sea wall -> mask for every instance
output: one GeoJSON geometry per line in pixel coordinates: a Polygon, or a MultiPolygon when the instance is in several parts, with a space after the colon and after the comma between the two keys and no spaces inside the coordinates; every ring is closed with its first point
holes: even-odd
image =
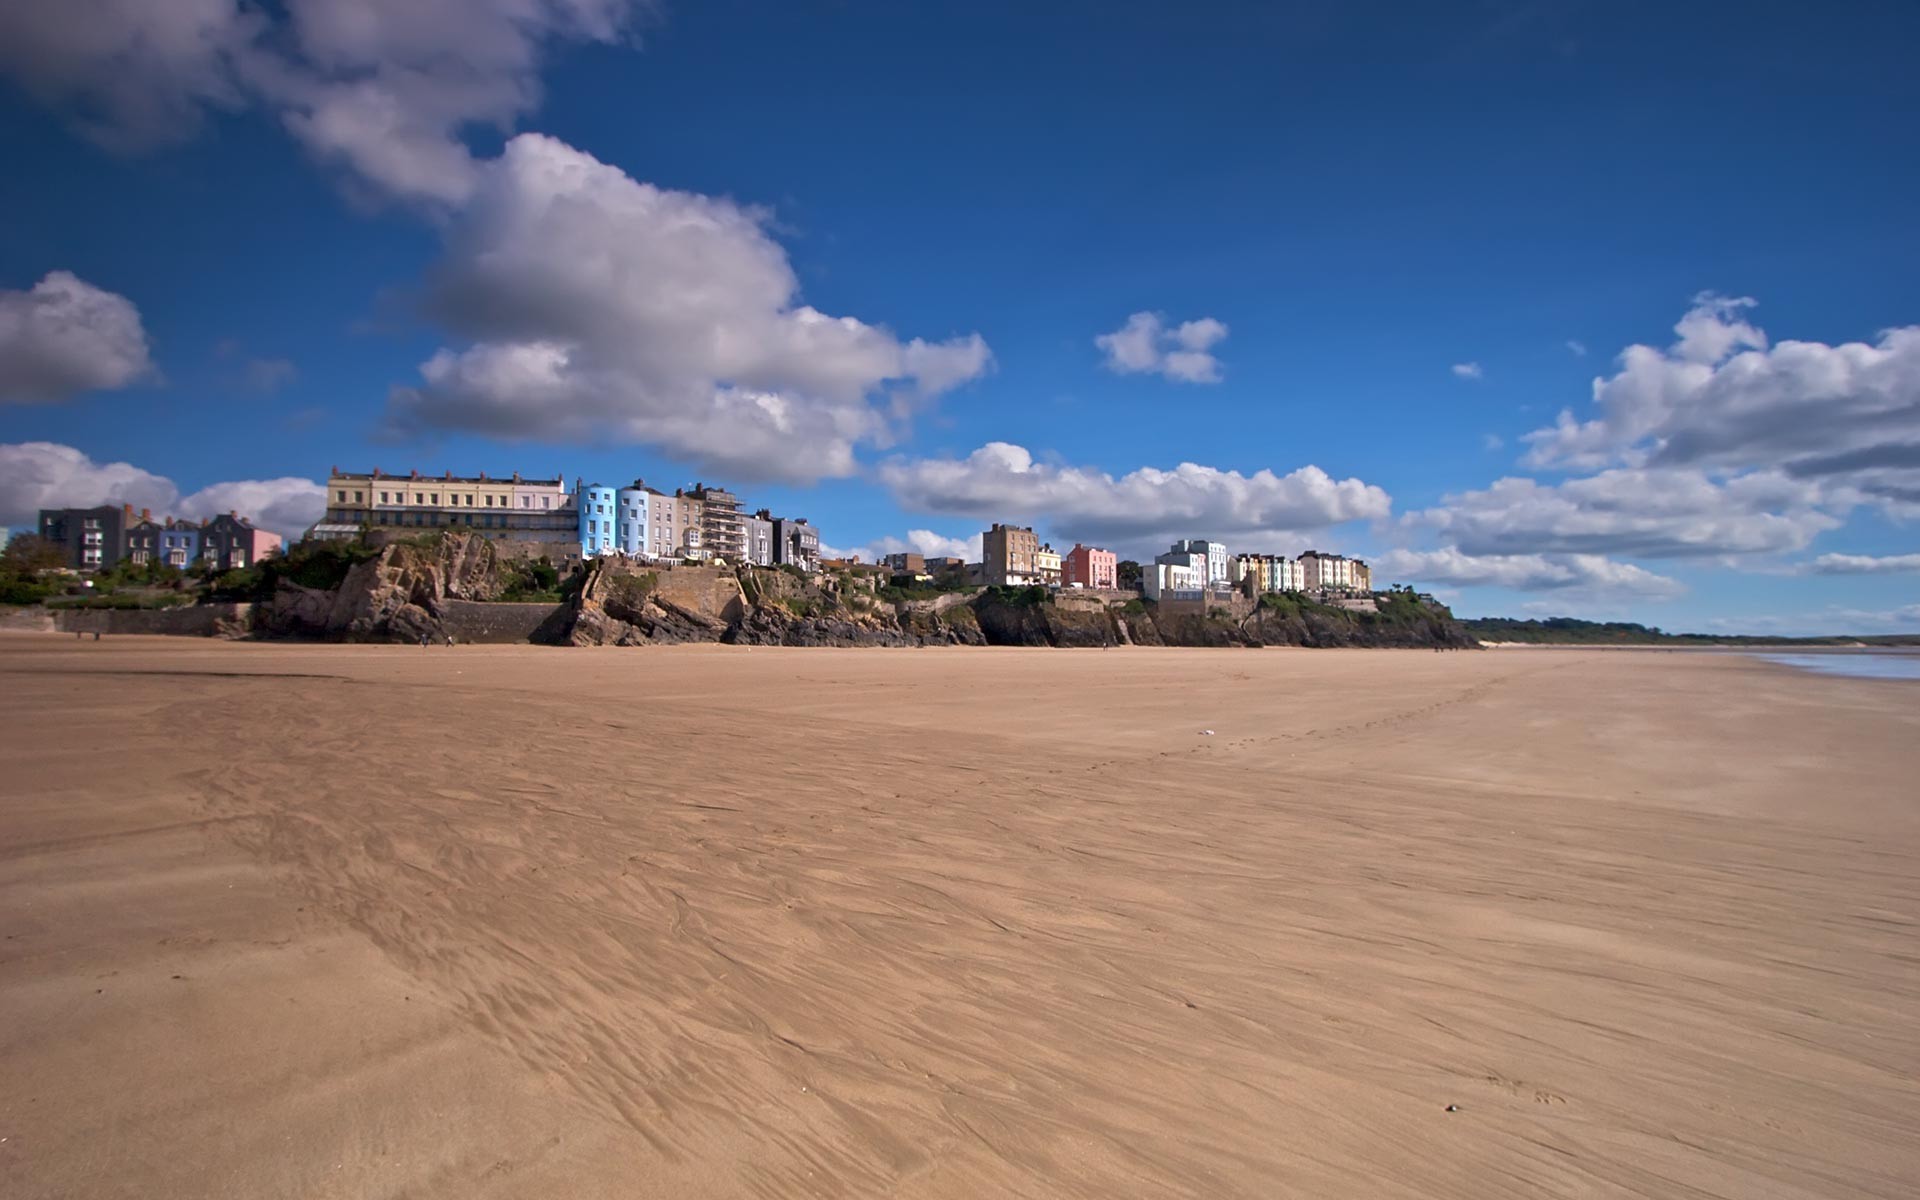
{"type": "Polygon", "coordinates": [[[438,617],[443,633],[462,643],[493,644],[525,643],[537,640],[536,635],[565,610],[564,606],[547,603],[482,602],[447,599],[439,602],[438,617]]]}
{"type": "Polygon", "coordinates": [[[57,632],[112,635],[158,635],[238,638],[245,636],[252,630],[255,606],[251,602],[196,605],[162,609],[121,609],[57,608],[50,610],[53,627],[57,632]]]}

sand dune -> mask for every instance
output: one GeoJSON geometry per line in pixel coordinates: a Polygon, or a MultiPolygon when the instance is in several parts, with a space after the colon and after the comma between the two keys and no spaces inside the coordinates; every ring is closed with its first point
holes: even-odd
{"type": "Polygon", "coordinates": [[[1734,655],[1559,652],[580,650],[244,645],[0,635],[0,711],[8,746],[0,815],[0,1192],[10,1197],[502,1196],[1905,1197],[1920,1193],[1920,788],[1920,688],[1804,675],[1734,655]]]}

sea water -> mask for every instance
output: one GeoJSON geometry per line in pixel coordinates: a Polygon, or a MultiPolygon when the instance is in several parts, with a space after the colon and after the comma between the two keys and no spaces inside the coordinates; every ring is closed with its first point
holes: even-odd
{"type": "Polygon", "coordinates": [[[1920,653],[1880,652],[1840,652],[1836,653],[1764,654],[1757,656],[1768,661],[1818,673],[1880,679],[1920,679],[1920,653]]]}

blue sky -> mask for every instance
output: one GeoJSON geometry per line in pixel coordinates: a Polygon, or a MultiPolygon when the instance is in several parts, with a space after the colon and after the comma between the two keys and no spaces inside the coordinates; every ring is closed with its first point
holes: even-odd
{"type": "Polygon", "coordinates": [[[733,482],[751,501],[814,518],[835,548],[951,550],[995,518],[1144,555],[1176,536],[1217,536],[1239,550],[1343,549],[1450,597],[1461,612],[1626,617],[1673,628],[1920,630],[1920,258],[1912,4],[1737,4],[1146,4],[634,3],[630,0],[291,0],[270,8],[96,0],[89,6],[0,5],[0,212],[0,520],[20,524],[39,504],[131,499],[187,512],[239,506],[289,529],[306,520],[329,465],[733,482]]]}

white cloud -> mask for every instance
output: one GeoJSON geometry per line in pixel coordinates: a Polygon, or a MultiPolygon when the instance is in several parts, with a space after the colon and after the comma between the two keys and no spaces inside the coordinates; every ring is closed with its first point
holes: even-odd
{"type": "Polygon", "coordinates": [[[1229,334],[1228,326],[1212,317],[1201,317],[1168,329],[1161,314],[1137,311],[1119,330],[1095,337],[1095,345],[1105,352],[1105,368],[1116,373],[1158,373],[1176,382],[1215,383],[1221,381],[1221,362],[1210,350],[1229,334]]]}
{"type": "Polygon", "coordinates": [[[232,57],[251,41],[263,23],[257,14],[242,11],[236,0],[25,0],[0,5],[0,70],[41,104],[67,112],[81,133],[111,150],[138,150],[190,137],[198,128],[203,108],[239,106],[243,97],[232,71],[232,57]]]}
{"type": "Polygon", "coordinates": [[[92,286],[67,271],[52,271],[28,291],[0,290],[0,402],[62,401],[84,391],[123,387],[152,372],[148,340],[137,308],[126,297],[92,286]]]}
{"type": "Polygon", "coordinates": [[[120,504],[163,509],[179,496],[172,481],[124,462],[98,463],[71,446],[45,442],[0,444],[0,524],[11,526],[37,526],[40,508],[79,507],[120,504]]]}
{"type": "Polygon", "coordinates": [[[1754,301],[1703,295],[1675,327],[1679,339],[1665,350],[1635,344],[1622,353],[1617,374],[1594,381],[1595,418],[1583,421],[1564,410],[1553,427],[1527,434],[1530,465],[1591,470],[1612,464],[1702,468],[1716,471],[1773,470],[1816,483],[1839,504],[1858,497],[1877,501],[1898,515],[1920,513],[1920,325],[1887,330],[1873,343],[1770,342],[1766,333],[1743,317],[1754,301]]]}
{"type": "Polygon", "coordinates": [[[913,405],[989,370],[991,353],[977,334],[936,343],[901,340],[884,328],[797,304],[798,282],[782,247],[767,234],[767,214],[722,199],[654,187],[549,137],[520,134],[480,172],[471,203],[449,231],[446,257],[432,275],[430,309],[452,332],[475,340],[463,349],[444,349],[423,365],[420,385],[396,389],[389,404],[390,425],[401,434],[457,429],[507,438],[642,442],[743,478],[811,479],[852,474],[858,443],[888,444],[913,405]]]}
{"type": "Polygon", "coordinates": [[[1451,546],[1429,551],[1389,550],[1373,563],[1376,581],[1401,580],[1463,586],[1492,586],[1528,591],[1573,589],[1588,597],[1628,595],[1651,598],[1670,598],[1685,591],[1681,582],[1634,565],[1591,554],[1468,555],[1451,546]]]}
{"type": "Polygon", "coordinates": [[[1119,477],[1095,469],[1038,463],[1023,446],[992,441],[962,459],[897,459],[881,465],[877,476],[903,505],[914,509],[998,520],[1043,520],[1060,539],[1143,542],[1162,536],[1291,536],[1352,520],[1385,518],[1392,502],[1386,491],[1357,479],[1335,480],[1317,466],[1306,466],[1282,476],[1265,469],[1249,475],[1186,462],[1168,471],[1145,466],[1119,477]]]}
{"type": "MultiPolygon", "coordinates": [[[[904,537],[883,536],[851,551],[861,556],[864,561],[877,562],[890,553],[918,553],[926,557],[959,557],[968,562],[979,562],[982,558],[982,534],[975,534],[969,537],[951,537],[925,529],[909,529],[904,537]]],[[[844,557],[849,552],[841,551],[827,557],[844,557]]]]}
{"type": "Polygon", "coordinates": [[[261,526],[289,537],[298,537],[324,510],[324,486],[299,478],[216,483],[183,498],[173,480],[123,462],[99,463],[74,447],[53,442],[0,444],[0,525],[36,527],[40,508],[81,507],[121,504],[150,509],[158,516],[171,515],[198,519],[235,509],[261,526]]]}
{"type": "Polygon", "coordinates": [[[1500,435],[1492,433],[1485,433],[1482,438],[1483,447],[1490,452],[1498,451],[1504,448],[1506,442],[1500,435]]]}
{"type": "Polygon", "coordinates": [[[314,481],[297,477],[282,477],[268,480],[242,480],[214,484],[181,498],[175,507],[176,514],[193,519],[203,519],[226,512],[235,512],[252,520],[254,524],[292,539],[300,536],[324,514],[326,489],[314,481]]]}
{"type": "Polygon", "coordinates": [[[1483,367],[1477,362],[1454,363],[1450,369],[1453,375],[1459,378],[1469,380],[1478,380],[1483,378],[1484,374],[1483,367]]]}
{"type": "Polygon", "coordinates": [[[64,0],[0,5],[0,68],[43,104],[68,112],[84,134],[114,149],[138,149],[192,136],[205,109],[261,102],[279,113],[291,133],[320,161],[340,164],[380,195],[433,204],[459,204],[470,194],[479,169],[462,139],[476,125],[505,131],[539,103],[541,52],[554,42],[611,42],[625,37],[647,0],[286,0],[283,13],[225,0],[64,0]]]}
{"type": "Polygon", "coordinates": [[[1909,626],[1920,625],[1920,603],[1892,609],[1868,610],[1835,605],[1808,613],[1709,618],[1704,624],[1716,632],[1734,634],[1769,634],[1785,636],[1814,636],[1876,633],[1901,630],[1909,626]]]}
{"type": "Polygon", "coordinates": [[[1815,485],[1775,472],[1755,472],[1718,482],[1694,470],[1621,468],[1548,486],[1530,478],[1504,477],[1486,489],[1447,496],[1441,506],[1406,515],[1404,526],[1428,530],[1471,555],[1592,554],[1663,558],[1773,553],[1803,548],[1813,537],[1842,523],[1815,485]]]}
{"type": "Polygon", "coordinates": [[[1835,553],[1818,556],[1808,567],[1810,573],[1828,575],[1885,574],[1920,572],[1920,553],[1886,556],[1871,556],[1835,553]]]}
{"type": "Polygon", "coordinates": [[[1568,339],[1564,344],[1571,354],[1577,357],[1585,357],[1588,353],[1588,349],[1584,343],[1578,340],[1572,339],[1568,339]]]}

